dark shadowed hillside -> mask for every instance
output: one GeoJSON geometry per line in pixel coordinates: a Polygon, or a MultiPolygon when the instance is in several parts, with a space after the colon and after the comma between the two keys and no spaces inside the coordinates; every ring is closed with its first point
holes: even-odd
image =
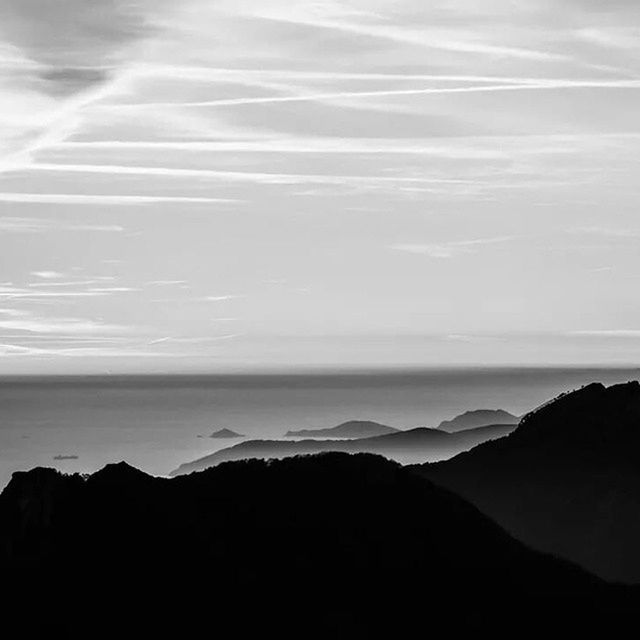
{"type": "Polygon", "coordinates": [[[607,579],[640,582],[640,405],[640,383],[632,382],[607,388],[600,384],[593,384],[563,396],[524,417],[518,429],[507,438],[482,445],[449,461],[418,468],[425,476],[467,498],[518,538],[535,547],[571,559],[607,579]]]}
{"type": "Polygon", "coordinates": [[[284,437],[313,438],[338,438],[353,439],[380,436],[398,432],[398,429],[372,421],[352,420],[331,428],[319,429],[289,430],[284,437]]]}
{"type": "Polygon", "coordinates": [[[275,458],[279,459],[292,456],[332,451],[352,453],[372,453],[381,455],[404,464],[447,459],[480,443],[506,435],[514,429],[514,425],[496,425],[450,434],[439,430],[424,428],[418,428],[370,438],[339,440],[304,440],[300,441],[278,440],[251,440],[223,449],[199,459],[182,465],[171,474],[178,475],[204,469],[225,462],[253,458],[264,459],[275,458]]]}
{"type": "Polygon", "coordinates": [[[22,638],[41,628],[70,637],[158,637],[196,637],[276,631],[279,635],[338,634],[342,637],[361,637],[375,630],[398,634],[408,629],[490,631],[494,637],[513,637],[514,629],[526,624],[520,636],[533,629],[578,630],[604,621],[610,631],[635,604],[636,591],[608,586],[568,563],[527,549],[462,499],[391,462],[369,455],[328,454],[270,462],[251,461],[226,465],[174,479],[153,478],[123,464],[109,466],[89,477],[67,476],[46,468],[16,475],[0,497],[0,560],[4,589],[3,630],[17,617],[22,638]]]}
{"type": "Polygon", "coordinates": [[[519,422],[519,418],[510,413],[503,410],[474,410],[463,413],[450,420],[441,422],[438,428],[444,431],[450,432],[454,432],[493,425],[515,425],[519,422]]]}

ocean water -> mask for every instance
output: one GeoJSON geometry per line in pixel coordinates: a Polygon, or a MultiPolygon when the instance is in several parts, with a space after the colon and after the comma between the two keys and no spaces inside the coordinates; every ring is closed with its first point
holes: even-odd
{"type": "Polygon", "coordinates": [[[110,462],[123,460],[148,472],[164,476],[179,465],[237,441],[209,439],[211,432],[226,427],[252,438],[277,438],[290,429],[330,427],[349,419],[371,419],[400,428],[438,425],[440,421],[469,409],[501,408],[520,415],[559,393],[596,380],[608,384],[640,378],[640,369],[568,369],[518,368],[487,369],[483,368],[393,372],[275,375],[37,377],[0,379],[0,488],[6,484],[13,472],[39,466],[54,467],[67,472],[91,472],[110,462]],[[55,460],[54,456],[78,456],[68,460],[55,460]]]}

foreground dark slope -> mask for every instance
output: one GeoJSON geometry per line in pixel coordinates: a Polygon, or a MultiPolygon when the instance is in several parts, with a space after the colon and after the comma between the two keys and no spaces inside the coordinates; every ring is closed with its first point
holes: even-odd
{"type": "Polygon", "coordinates": [[[639,583],[640,579],[640,415],[640,384],[633,382],[607,388],[600,384],[593,384],[557,399],[525,417],[516,431],[506,438],[486,444],[446,462],[416,467],[423,475],[467,498],[519,539],[535,547],[570,559],[607,579],[639,583]]]}
{"type": "Polygon", "coordinates": [[[205,469],[224,462],[254,458],[263,459],[280,459],[291,456],[312,454],[331,451],[353,453],[371,453],[381,455],[404,464],[446,459],[488,440],[502,437],[515,429],[515,425],[491,425],[484,427],[450,434],[436,429],[418,428],[375,437],[350,440],[304,440],[300,441],[278,440],[251,440],[216,452],[180,466],[171,475],[179,475],[205,469]]]}
{"type": "Polygon", "coordinates": [[[363,635],[375,629],[397,633],[414,625],[426,631],[487,629],[500,638],[534,629],[576,630],[603,622],[609,631],[633,609],[638,595],[630,589],[606,585],[571,564],[528,550],[465,501],[395,464],[371,455],[327,454],[279,461],[233,463],[175,479],[153,478],[123,464],[110,466],[85,479],[42,468],[16,475],[0,497],[0,559],[4,588],[4,630],[16,616],[23,638],[43,626],[71,637],[183,637],[274,630],[283,635],[339,632],[341,637],[363,635]]]}

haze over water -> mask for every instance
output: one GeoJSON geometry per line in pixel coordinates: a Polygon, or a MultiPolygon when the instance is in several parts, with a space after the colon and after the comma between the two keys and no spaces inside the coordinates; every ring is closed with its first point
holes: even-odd
{"type": "Polygon", "coordinates": [[[110,462],[124,460],[153,474],[167,474],[180,464],[238,441],[209,439],[214,430],[228,427],[251,438],[278,438],[288,429],[329,427],[350,419],[370,419],[401,428],[438,425],[440,421],[472,408],[501,408],[520,415],[561,392],[595,380],[610,384],[640,377],[638,369],[553,369],[535,368],[455,369],[386,372],[260,375],[40,377],[0,379],[0,486],[7,484],[12,472],[38,466],[55,467],[68,472],[90,472],[110,462]],[[70,460],[53,460],[54,456],[79,456],[70,460]]]}

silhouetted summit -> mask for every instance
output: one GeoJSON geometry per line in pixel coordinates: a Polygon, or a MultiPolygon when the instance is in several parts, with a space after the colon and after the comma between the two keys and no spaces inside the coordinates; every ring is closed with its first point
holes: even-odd
{"type": "Polygon", "coordinates": [[[397,465],[371,455],[327,454],[272,462],[252,461],[233,463],[175,479],[149,477],[124,465],[114,465],[87,478],[44,469],[16,474],[0,497],[0,567],[3,577],[3,631],[16,621],[21,638],[51,626],[64,637],[115,637],[126,629],[126,637],[181,637],[270,632],[288,636],[327,633],[358,637],[378,631],[401,632],[426,624],[429,631],[487,629],[495,637],[513,637],[515,625],[571,631],[605,620],[609,632],[622,617],[610,618],[609,609],[633,610],[637,592],[608,586],[569,563],[529,550],[460,498],[397,465]]]}
{"type": "Polygon", "coordinates": [[[218,451],[197,460],[183,464],[170,475],[177,475],[205,469],[223,462],[253,458],[264,459],[278,459],[298,455],[304,455],[330,451],[336,451],[352,453],[371,453],[378,454],[402,463],[412,463],[447,459],[480,443],[506,435],[514,429],[515,425],[497,425],[450,434],[440,430],[425,428],[418,428],[394,432],[389,434],[368,438],[333,440],[250,440],[218,451]]]}
{"type": "Polygon", "coordinates": [[[147,474],[123,461],[109,464],[98,471],[90,475],[88,479],[88,483],[97,483],[105,485],[120,486],[127,486],[142,482],[148,482],[151,477],[147,474]]]}
{"type": "Polygon", "coordinates": [[[421,473],[467,498],[518,538],[535,547],[570,559],[608,579],[640,583],[640,402],[640,383],[631,382],[608,387],[595,383],[559,397],[525,416],[516,430],[506,438],[479,446],[446,462],[420,467],[421,473]]]}
{"type": "Polygon", "coordinates": [[[319,438],[338,438],[353,439],[380,436],[398,432],[398,429],[372,421],[352,420],[331,428],[294,430],[288,431],[284,437],[319,438]]]}
{"type": "Polygon", "coordinates": [[[515,425],[519,422],[519,418],[510,413],[500,409],[498,410],[478,410],[468,411],[457,416],[451,420],[441,422],[438,428],[448,432],[454,432],[492,425],[515,425]]]}
{"type": "Polygon", "coordinates": [[[227,428],[223,428],[211,434],[210,437],[211,438],[227,439],[242,438],[245,436],[227,428]]]}

